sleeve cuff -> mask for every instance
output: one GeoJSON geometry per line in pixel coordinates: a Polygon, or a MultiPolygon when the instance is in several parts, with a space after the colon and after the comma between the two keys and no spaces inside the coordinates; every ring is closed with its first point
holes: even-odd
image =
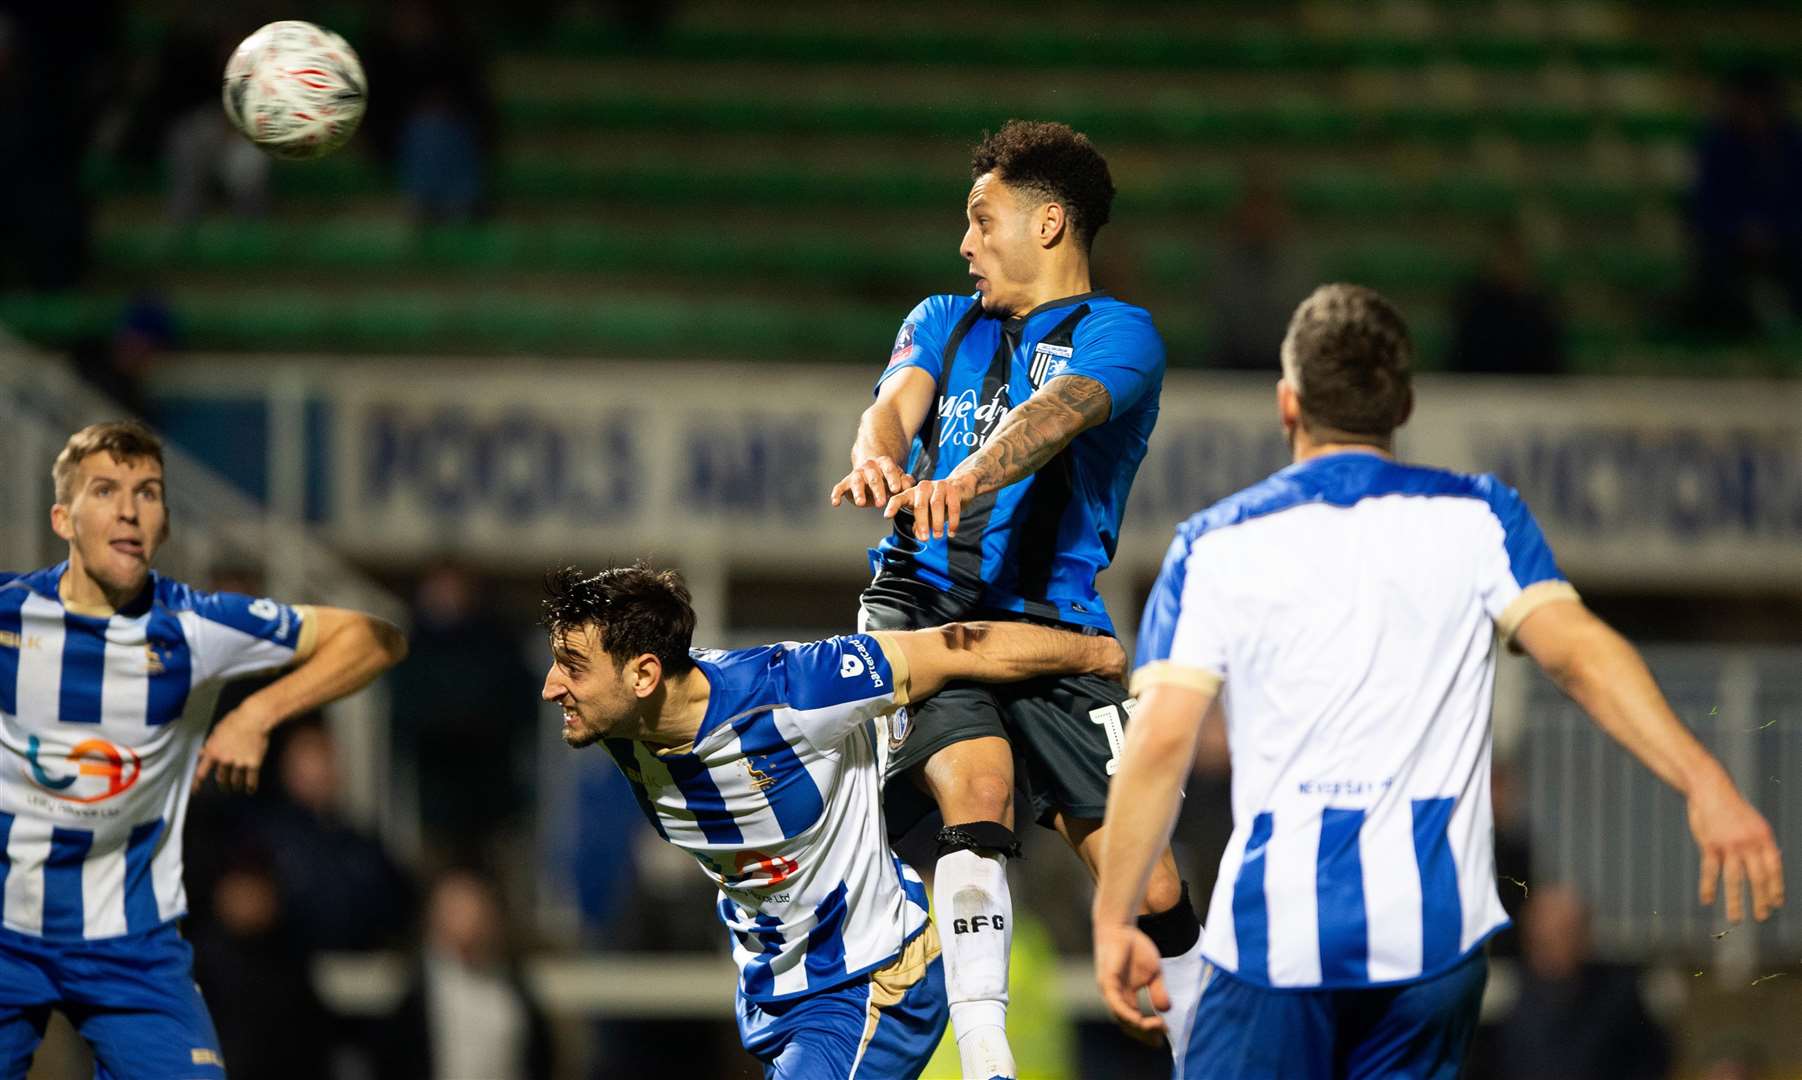
{"type": "Polygon", "coordinates": [[[1136,670],[1131,678],[1130,693],[1136,696],[1155,685],[1178,685],[1210,694],[1217,693],[1224,680],[1221,675],[1203,668],[1184,665],[1167,660],[1150,662],[1136,670]]]}
{"type": "Polygon", "coordinates": [[[311,605],[298,605],[294,609],[301,622],[300,630],[293,659],[294,662],[304,661],[312,655],[317,648],[319,636],[319,621],[316,608],[311,605]]]}
{"type": "Polygon", "coordinates": [[[895,687],[894,695],[897,705],[904,706],[910,704],[910,671],[905,651],[899,643],[893,639],[893,634],[885,632],[877,632],[866,635],[876,642],[889,664],[895,687]]]}
{"type": "Polygon", "coordinates": [[[1521,651],[1515,639],[1520,626],[1530,614],[1549,603],[1562,602],[1581,602],[1579,594],[1569,582],[1558,580],[1550,580],[1535,583],[1522,590],[1495,620],[1497,631],[1509,650],[1517,654],[1521,651]]]}

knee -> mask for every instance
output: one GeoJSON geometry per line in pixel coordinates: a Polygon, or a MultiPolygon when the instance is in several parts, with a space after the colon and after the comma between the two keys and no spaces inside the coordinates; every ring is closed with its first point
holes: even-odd
{"type": "Polygon", "coordinates": [[[1005,822],[1011,821],[1013,785],[1010,777],[986,769],[968,771],[953,777],[939,801],[946,822],[978,820],[1005,822]]]}

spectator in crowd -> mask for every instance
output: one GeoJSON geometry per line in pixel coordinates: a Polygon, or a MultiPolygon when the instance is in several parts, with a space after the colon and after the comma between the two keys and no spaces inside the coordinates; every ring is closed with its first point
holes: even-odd
{"type": "Polygon", "coordinates": [[[1740,337],[1756,333],[1778,310],[1792,320],[1802,316],[1802,203],[1795,195],[1802,187],[1802,129],[1788,110],[1782,82],[1772,70],[1752,69],[1735,74],[1724,86],[1721,114],[1703,131],[1696,149],[1696,179],[1689,203],[1695,248],[1691,303],[1692,320],[1702,329],[1740,337]],[[1759,287],[1768,284],[1772,302],[1765,303],[1759,287]]]}
{"type": "Polygon", "coordinates": [[[1525,962],[1519,997],[1497,1037],[1498,1074],[1504,1080],[1657,1080],[1667,1076],[1672,1062],[1667,1032],[1647,1013],[1640,997],[1637,969],[1600,964],[1592,958],[1588,911],[1577,889],[1567,884],[1533,885],[1526,901],[1522,931],[1525,962]]]}
{"type": "Polygon", "coordinates": [[[1453,305],[1453,331],[1447,363],[1448,370],[1465,373],[1523,375],[1556,375],[1565,368],[1565,326],[1556,301],[1536,280],[1531,257],[1520,231],[1510,228],[1494,236],[1487,258],[1476,275],[1459,290],[1453,305]]]}
{"type": "Polygon", "coordinates": [[[1224,369],[1268,371],[1276,358],[1294,308],[1318,283],[1312,262],[1300,248],[1282,192],[1273,177],[1258,169],[1248,173],[1239,203],[1229,215],[1221,245],[1207,269],[1210,346],[1207,365],[1224,369]]]}
{"type": "Polygon", "coordinates": [[[397,943],[411,919],[413,884],[378,839],[345,822],[341,815],[342,781],[337,747],[323,719],[312,717],[293,721],[281,732],[273,766],[279,778],[280,796],[261,807],[251,831],[262,847],[272,853],[271,869],[289,912],[297,940],[308,953],[324,950],[367,950],[397,943]]]}
{"type": "Polygon", "coordinates": [[[220,1039],[220,1049],[234,1080],[315,1080],[329,1075],[336,1025],[313,989],[306,957],[293,932],[266,858],[252,848],[239,848],[232,863],[212,887],[211,917],[189,931],[194,951],[194,976],[206,999],[220,1039]]]}
{"type": "Polygon", "coordinates": [[[537,712],[537,679],[526,666],[515,632],[485,609],[485,583],[461,565],[446,562],[429,569],[417,586],[412,653],[391,675],[397,759],[413,772],[428,854],[439,862],[485,859],[494,843],[516,827],[525,801],[537,712]]]}
{"type": "Polygon", "coordinates": [[[552,1049],[548,1026],[541,1009],[521,979],[516,956],[509,943],[504,909],[495,883],[486,876],[463,868],[443,873],[431,886],[427,907],[423,948],[408,992],[394,1014],[379,1029],[380,1077],[424,1077],[430,1080],[534,1080],[551,1075],[552,1049]]]}
{"type": "Polygon", "coordinates": [[[492,107],[482,58],[446,0],[397,0],[389,8],[386,28],[364,50],[365,67],[373,84],[386,89],[373,93],[366,123],[371,141],[394,166],[417,219],[429,223],[464,223],[475,219],[483,208],[492,129],[492,107]]]}

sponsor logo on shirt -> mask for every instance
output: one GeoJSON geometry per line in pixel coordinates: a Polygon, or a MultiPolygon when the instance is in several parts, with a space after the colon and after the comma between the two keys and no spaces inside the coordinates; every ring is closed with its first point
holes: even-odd
{"type": "Polygon", "coordinates": [[[954,397],[941,396],[938,402],[939,446],[957,446],[974,449],[983,445],[1009,412],[1009,386],[1003,383],[986,402],[978,402],[978,391],[973,387],[954,397]]]}
{"type": "Polygon", "coordinates": [[[28,738],[27,762],[31,780],[36,787],[55,798],[70,802],[86,804],[106,801],[130,789],[142,775],[142,764],[138,754],[129,747],[120,747],[104,739],[90,738],[77,743],[58,759],[53,756],[45,762],[40,741],[34,734],[28,738]]]}
{"type": "Polygon", "coordinates": [[[881,689],[886,685],[874,659],[862,641],[856,637],[849,637],[845,639],[860,656],[854,657],[847,654],[841,658],[840,673],[841,678],[851,678],[867,673],[874,688],[881,689]]]}
{"type": "Polygon", "coordinates": [[[0,647],[15,649],[41,649],[42,641],[38,635],[24,635],[11,631],[0,631],[0,647]]]}

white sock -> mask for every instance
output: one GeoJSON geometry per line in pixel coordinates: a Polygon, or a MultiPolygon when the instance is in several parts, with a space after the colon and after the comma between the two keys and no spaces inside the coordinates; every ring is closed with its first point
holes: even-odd
{"type": "Polygon", "coordinates": [[[965,1078],[1015,1077],[1016,1070],[1006,1035],[1007,980],[1011,946],[1012,912],[1005,870],[1005,856],[960,850],[942,856],[935,865],[934,904],[939,920],[951,1024],[957,1041],[965,1078]]]}
{"type": "Polygon", "coordinates": [[[1201,980],[1205,964],[1201,950],[1201,941],[1199,936],[1194,945],[1180,956],[1161,958],[1163,980],[1171,1002],[1171,1009],[1158,1011],[1165,1023],[1174,1061],[1173,1080],[1183,1080],[1184,1064],[1202,989],[1201,980]]]}

